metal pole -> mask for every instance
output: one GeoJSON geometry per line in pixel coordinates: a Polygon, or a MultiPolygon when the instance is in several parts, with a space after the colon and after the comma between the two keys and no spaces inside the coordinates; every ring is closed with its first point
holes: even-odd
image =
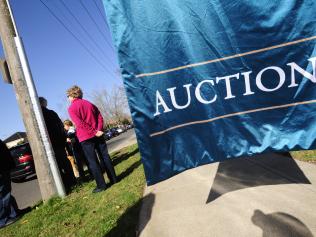
{"type": "Polygon", "coordinates": [[[13,84],[15,90],[18,103],[21,112],[28,137],[29,142],[32,149],[37,175],[42,196],[44,201],[55,195],[57,190],[59,196],[65,196],[65,191],[57,165],[47,131],[38,99],[36,89],[34,85],[22,42],[17,31],[16,26],[8,0],[0,0],[0,35],[13,84]]]}

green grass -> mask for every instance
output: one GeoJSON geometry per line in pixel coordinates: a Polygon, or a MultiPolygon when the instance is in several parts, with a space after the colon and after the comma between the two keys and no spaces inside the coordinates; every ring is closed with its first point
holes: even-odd
{"type": "Polygon", "coordinates": [[[291,152],[292,157],[298,160],[310,162],[316,162],[316,150],[307,150],[303,151],[295,151],[291,152]]]}
{"type": "Polygon", "coordinates": [[[136,229],[138,222],[138,217],[145,181],[144,174],[137,145],[133,145],[111,155],[117,175],[122,180],[101,193],[93,194],[91,192],[95,186],[94,180],[77,187],[65,199],[57,198],[53,198],[44,204],[40,204],[16,223],[12,225],[0,230],[0,237],[27,236],[40,236],[44,237],[69,236],[87,236],[91,237],[98,236],[113,236],[117,237],[122,236],[135,236],[136,229]]]}

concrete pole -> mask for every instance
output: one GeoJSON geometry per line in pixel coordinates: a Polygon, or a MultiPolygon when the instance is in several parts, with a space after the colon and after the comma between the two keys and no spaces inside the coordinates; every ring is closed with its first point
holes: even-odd
{"type": "Polygon", "coordinates": [[[57,194],[62,197],[65,196],[65,191],[57,165],[47,131],[38,99],[37,93],[31,75],[21,39],[18,35],[15,24],[8,1],[4,0],[0,0],[0,36],[4,50],[5,55],[9,68],[10,73],[15,91],[17,100],[23,119],[28,139],[33,153],[34,161],[42,198],[45,201],[57,194]]]}

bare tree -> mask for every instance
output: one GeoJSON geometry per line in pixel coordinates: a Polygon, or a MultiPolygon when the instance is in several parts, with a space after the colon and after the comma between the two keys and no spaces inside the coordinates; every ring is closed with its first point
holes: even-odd
{"type": "Polygon", "coordinates": [[[121,124],[121,122],[124,118],[128,116],[129,112],[128,108],[128,104],[127,99],[124,88],[121,86],[119,87],[114,87],[112,91],[112,97],[111,95],[112,102],[111,100],[112,110],[112,115],[117,122],[118,120],[121,124]]]}
{"type": "Polygon", "coordinates": [[[99,109],[104,118],[106,124],[110,124],[114,122],[114,123],[119,124],[126,118],[130,120],[130,114],[128,106],[127,98],[123,86],[114,86],[110,92],[103,88],[101,89],[97,89],[92,92],[90,96],[93,102],[99,109]]]}
{"type": "Polygon", "coordinates": [[[104,118],[105,123],[109,123],[111,119],[110,102],[110,96],[106,90],[104,89],[98,89],[100,90],[95,90],[93,91],[91,96],[93,103],[97,106],[104,118]]]}

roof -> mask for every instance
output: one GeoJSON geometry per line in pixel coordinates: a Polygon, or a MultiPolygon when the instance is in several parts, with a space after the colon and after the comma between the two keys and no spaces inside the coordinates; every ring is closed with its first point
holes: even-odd
{"type": "Polygon", "coordinates": [[[7,143],[23,138],[27,138],[26,132],[17,132],[13,134],[7,138],[2,142],[7,143]]]}

